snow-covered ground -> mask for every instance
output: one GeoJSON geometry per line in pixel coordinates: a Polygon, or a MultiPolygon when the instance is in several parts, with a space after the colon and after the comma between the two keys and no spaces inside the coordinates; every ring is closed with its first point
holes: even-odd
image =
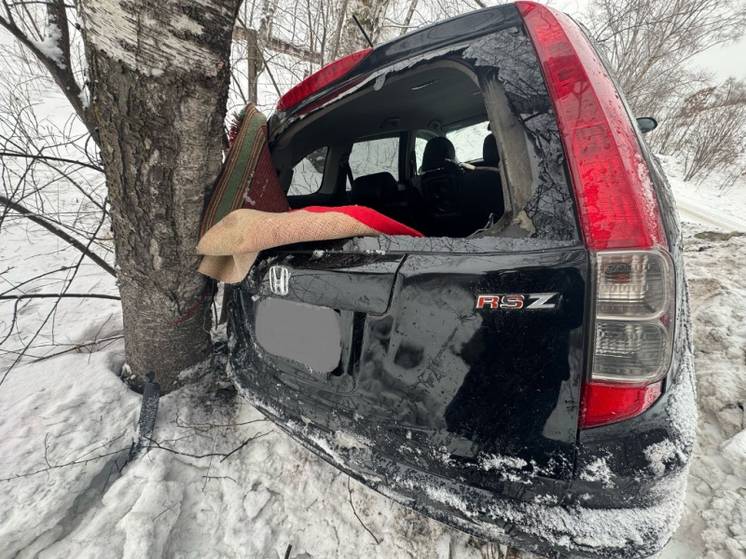
{"type": "MultiPolygon", "coordinates": [[[[45,329],[32,353],[35,359],[71,347],[75,351],[15,367],[0,387],[0,557],[174,557],[329,558],[333,557],[438,558],[497,557],[497,547],[482,543],[394,503],[345,476],[298,445],[233,394],[225,380],[194,370],[190,384],[162,399],[154,438],[162,445],[119,470],[135,433],[140,397],[127,389],[116,376],[122,362],[121,321],[116,300],[67,300],[61,304],[53,324],[45,329]],[[228,457],[223,455],[248,440],[245,446],[228,457]]],[[[686,512],[677,534],[662,555],[664,559],[746,558],[746,276],[742,272],[746,254],[746,236],[730,233],[746,230],[746,184],[721,194],[713,183],[696,187],[682,183],[675,161],[664,160],[682,208],[695,335],[699,407],[699,442],[691,468],[686,512]]],[[[1,287],[55,267],[72,253],[60,242],[24,219],[17,218],[4,222],[0,250],[1,287]]],[[[28,301],[18,307],[21,330],[3,344],[4,350],[20,347],[48,311],[50,302],[28,301]]],[[[116,293],[113,280],[93,265],[84,264],[71,290],[116,293]]],[[[26,291],[53,291],[65,271],[24,286],[26,291]]],[[[0,337],[13,317],[13,303],[0,303],[0,337]]],[[[6,369],[13,354],[2,356],[0,374],[6,369]]]]}

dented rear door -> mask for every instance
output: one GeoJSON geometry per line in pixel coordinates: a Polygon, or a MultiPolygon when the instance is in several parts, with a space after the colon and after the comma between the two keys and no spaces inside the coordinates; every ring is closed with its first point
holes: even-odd
{"type": "MultiPolygon", "coordinates": [[[[465,254],[387,254],[312,253],[275,253],[256,266],[251,279],[236,293],[234,371],[240,385],[257,405],[287,425],[314,426],[316,435],[304,441],[336,464],[351,447],[362,446],[397,463],[495,491],[541,491],[540,479],[570,480],[574,463],[580,383],[585,352],[583,330],[588,262],[583,248],[561,248],[520,253],[471,255],[465,254]],[[276,283],[284,268],[289,275],[285,286],[276,283]]],[[[362,466],[368,475],[386,475],[372,458],[362,466]]]]}

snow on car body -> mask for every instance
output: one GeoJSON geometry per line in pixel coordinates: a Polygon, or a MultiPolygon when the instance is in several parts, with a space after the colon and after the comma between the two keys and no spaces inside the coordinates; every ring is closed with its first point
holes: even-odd
{"type": "Polygon", "coordinates": [[[292,206],[364,204],[426,233],[424,238],[385,236],[289,246],[263,253],[235,295],[231,319],[232,373],[239,388],[257,407],[320,456],[387,496],[473,534],[552,556],[645,557],[659,550],[673,533],[680,513],[695,424],[691,341],[678,220],[666,180],[653,160],[603,62],[580,28],[566,16],[534,3],[520,2],[462,15],[334,62],[286,93],[269,123],[271,154],[292,206]]]}

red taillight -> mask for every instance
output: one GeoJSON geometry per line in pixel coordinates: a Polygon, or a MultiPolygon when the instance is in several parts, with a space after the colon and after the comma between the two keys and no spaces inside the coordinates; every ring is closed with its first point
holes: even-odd
{"type": "Polygon", "coordinates": [[[584,386],[580,419],[581,427],[587,428],[612,423],[633,417],[640,414],[651,406],[661,394],[661,381],[649,385],[639,386],[621,386],[609,383],[589,382],[584,386]]]}
{"type": "Polygon", "coordinates": [[[314,93],[321,90],[330,84],[342,77],[349,72],[364,58],[372,51],[372,48],[366,48],[332,62],[326,65],[293,87],[281,97],[277,105],[277,110],[282,111],[287,110],[295,106],[314,93]]]}
{"type": "Polygon", "coordinates": [[[579,216],[587,246],[592,249],[665,247],[666,243],[652,182],[632,125],[621,100],[603,65],[575,23],[564,15],[534,2],[516,2],[536,49],[556,112],[577,199],[579,216]]]}
{"type": "Polygon", "coordinates": [[[673,333],[673,273],[654,185],[627,110],[602,62],[578,27],[569,17],[534,2],[518,1],[517,5],[536,50],[555,111],[576,198],[579,221],[586,245],[593,253],[595,299],[593,354],[589,379],[584,386],[581,404],[580,427],[593,427],[630,418],[649,408],[661,393],[662,381],[670,365],[673,333]]]}

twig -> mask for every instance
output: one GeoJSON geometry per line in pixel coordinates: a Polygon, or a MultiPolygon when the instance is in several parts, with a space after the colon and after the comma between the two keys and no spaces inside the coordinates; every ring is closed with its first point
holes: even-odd
{"type": "MultiPolygon", "coordinates": [[[[203,478],[204,480],[202,488],[202,491],[204,494],[208,480],[211,476],[209,475],[211,470],[214,456],[211,456],[208,464],[207,473],[203,478]]],[[[213,437],[212,451],[214,452],[217,442],[217,438],[213,437]]]]}
{"type": "Polygon", "coordinates": [[[1,275],[0,274],[0,278],[2,279],[12,286],[12,287],[5,291],[0,293],[0,296],[6,295],[12,291],[20,289],[24,285],[41,278],[52,274],[68,270],[74,268],[71,266],[64,266],[53,270],[44,272],[33,277],[25,280],[18,284],[14,284],[1,275]]]}
{"type": "Polygon", "coordinates": [[[222,463],[228,458],[235,453],[239,451],[243,448],[250,442],[259,438],[266,435],[273,433],[273,431],[268,431],[252,438],[250,438],[245,441],[238,447],[234,449],[224,456],[220,461],[222,463]]]}
{"type": "Polygon", "coordinates": [[[20,152],[0,151],[0,157],[5,156],[23,158],[46,161],[52,161],[72,164],[92,169],[101,172],[105,170],[97,165],[72,159],[36,154],[29,154],[20,152]]]}
{"type": "Polygon", "coordinates": [[[351,478],[348,475],[347,482],[347,486],[349,498],[349,502],[354,515],[363,528],[369,533],[374,540],[377,546],[380,544],[380,540],[377,537],[366,525],[358,514],[354,506],[352,498],[352,493],[350,483],[351,478]]]}
{"type": "Polygon", "coordinates": [[[157,441],[151,438],[147,439],[156,446],[151,447],[151,450],[163,450],[175,454],[189,457],[197,459],[201,459],[218,456],[222,458],[221,462],[241,449],[245,447],[248,443],[258,439],[266,435],[273,433],[275,431],[269,431],[247,438],[241,445],[227,453],[221,452],[214,452],[202,454],[197,454],[186,452],[163,446],[157,441]]]}
{"type": "Polygon", "coordinates": [[[71,347],[51,354],[38,357],[31,360],[31,363],[36,363],[67,353],[80,350],[86,347],[116,340],[124,338],[122,335],[117,335],[104,338],[99,340],[99,339],[93,341],[80,344],[75,344],[71,347]]]}
{"type": "Polygon", "coordinates": [[[82,465],[127,451],[129,450],[129,446],[127,447],[103,454],[84,460],[76,460],[62,464],[53,464],[47,467],[16,475],[6,478],[0,478],[0,482],[5,482],[28,477],[53,470],[76,465],[82,465]]]}
{"type": "Polygon", "coordinates": [[[154,522],[161,516],[165,513],[172,510],[175,506],[176,505],[171,505],[171,506],[166,508],[153,518],[153,522],[154,522]]]}
{"type": "Polygon", "coordinates": [[[210,480],[212,479],[217,480],[228,479],[228,480],[232,481],[238,485],[239,485],[238,481],[232,477],[230,476],[210,476],[206,475],[201,477],[205,478],[203,479],[210,480]]]}
{"type": "Polygon", "coordinates": [[[191,429],[198,431],[206,431],[217,428],[237,427],[260,422],[267,422],[268,420],[262,418],[250,420],[245,422],[217,424],[209,423],[185,423],[181,422],[178,410],[177,409],[175,422],[177,427],[191,429]]]}

